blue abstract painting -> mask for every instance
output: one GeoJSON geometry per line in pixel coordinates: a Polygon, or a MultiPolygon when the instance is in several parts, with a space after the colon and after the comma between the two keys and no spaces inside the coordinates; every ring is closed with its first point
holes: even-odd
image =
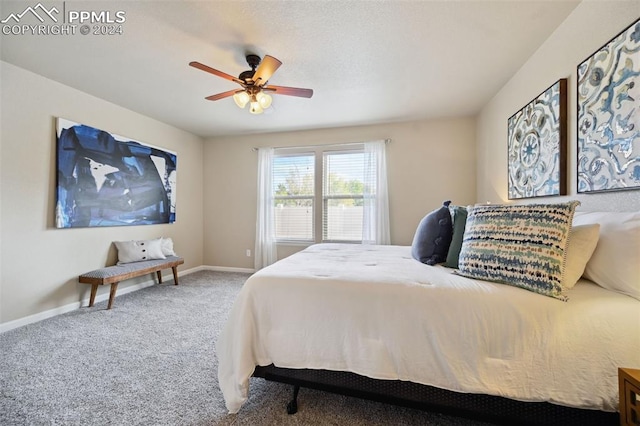
{"type": "Polygon", "coordinates": [[[567,96],[566,89],[567,79],[561,79],[508,119],[508,199],[517,199],[543,196],[566,195],[567,96]]]}
{"type": "Polygon", "coordinates": [[[578,108],[577,124],[578,128],[577,188],[579,193],[640,188],[640,20],[637,20],[578,66],[577,71],[577,86],[578,108]]]}
{"type": "Polygon", "coordinates": [[[177,157],[175,153],[112,134],[89,126],[78,124],[62,118],[57,118],[57,198],[55,214],[57,228],[96,227],[174,223],[176,216],[176,175],[177,157]]]}

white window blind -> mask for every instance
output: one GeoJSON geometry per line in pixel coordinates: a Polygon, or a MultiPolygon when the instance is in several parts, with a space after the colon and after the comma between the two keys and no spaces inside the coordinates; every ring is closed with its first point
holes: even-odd
{"type": "Polygon", "coordinates": [[[322,241],[327,242],[362,242],[364,191],[364,150],[352,151],[325,152],[323,158],[323,197],[322,241]]]}
{"type": "Polygon", "coordinates": [[[278,241],[309,242],[314,242],[314,208],[315,186],[315,153],[306,153],[291,155],[275,155],[273,162],[273,183],[275,227],[276,238],[278,241]]]}

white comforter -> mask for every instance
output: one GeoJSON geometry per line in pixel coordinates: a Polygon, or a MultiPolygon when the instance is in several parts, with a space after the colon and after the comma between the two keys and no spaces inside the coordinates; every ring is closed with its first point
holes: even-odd
{"type": "Polygon", "coordinates": [[[424,265],[411,258],[410,247],[323,244],[313,246],[261,270],[248,279],[237,299],[217,345],[219,382],[228,410],[235,414],[247,399],[250,378],[256,365],[348,371],[376,379],[401,379],[455,391],[497,395],[525,401],[545,401],[575,407],[615,411],[618,403],[617,367],[640,368],[640,301],[602,288],[588,281],[581,281],[567,293],[570,300],[565,302],[509,286],[455,276],[451,269],[424,265]]]}

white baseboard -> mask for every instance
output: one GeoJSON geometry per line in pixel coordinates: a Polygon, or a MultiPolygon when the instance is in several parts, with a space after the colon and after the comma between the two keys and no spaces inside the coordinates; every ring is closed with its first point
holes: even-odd
{"type": "MultiPolygon", "coordinates": [[[[31,315],[4,323],[0,324],[0,333],[7,331],[26,325],[40,321],[78,309],[83,306],[88,306],[89,302],[89,297],[83,300],[31,315]]],[[[116,297],[151,286],[155,284],[155,280],[150,279],[143,282],[130,286],[119,288],[116,297]]],[[[179,277],[203,270],[207,270],[211,267],[201,266],[177,272],[179,277]]],[[[96,296],[95,304],[109,299],[109,292],[107,292],[96,296]]],[[[167,275],[163,274],[163,279],[173,279],[173,275],[170,271],[167,275]]]]}
{"type": "MultiPolygon", "coordinates": [[[[84,306],[88,306],[89,302],[89,298],[86,298],[81,301],[72,303],[25,317],[15,320],[0,324],[0,333],[29,324],[37,322],[59,315],[76,310],[84,306]]],[[[147,281],[126,287],[119,288],[116,297],[154,285],[156,281],[148,280],[147,281]]],[[[105,293],[96,295],[95,304],[109,299],[109,292],[105,293]]]]}
{"type": "Polygon", "coordinates": [[[0,324],[0,333],[4,332],[23,326],[56,316],[62,314],[81,308],[81,302],[76,302],[71,304],[70,304],[21,318],[0,324]]]}
{"type": "Polygon", "coordinates": [[[184,271],[185,274],[188,274],[201,271],[212,271],[229,272],[250,273],[254,273],[255,269],[250,268],[230,267],[215,266],[205,265],[200,266],[196,267],[184,271]]]}
{"type": "Polygon", "coordinates": [[[225,272],[231,272],[250,273],[254,273],[256,269],[248,268],[231,267],[211,266],[204,265],[200,267],[199,266],[200,270],[207,270],[225,272]]]}

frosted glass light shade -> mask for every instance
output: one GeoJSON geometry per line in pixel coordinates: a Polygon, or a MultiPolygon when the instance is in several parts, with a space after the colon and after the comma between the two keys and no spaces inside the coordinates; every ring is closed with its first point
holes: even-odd
{"type": "Polygon", "coordinates": [[[272,101],[272,97],[269,95],[262,92],[259,92],[256,96],[256,98],[261,107],[264,109],[268,108],[271,105],[272,101]]]}
{"type": "Polygon", "coordinates": [[[249,101],[250,101],[250,97],[248,93],[244,91],[236,93],[232,96],[235,102],[240,108],[244,108],[249,101]]]}
{"type": "Polygon", "coordinates": [[[250,113],[255,114],[261,114],[263,111],[263,109],[258,101],[252,101],[250,104],[250,110],[249,108],[250,113]]]}

